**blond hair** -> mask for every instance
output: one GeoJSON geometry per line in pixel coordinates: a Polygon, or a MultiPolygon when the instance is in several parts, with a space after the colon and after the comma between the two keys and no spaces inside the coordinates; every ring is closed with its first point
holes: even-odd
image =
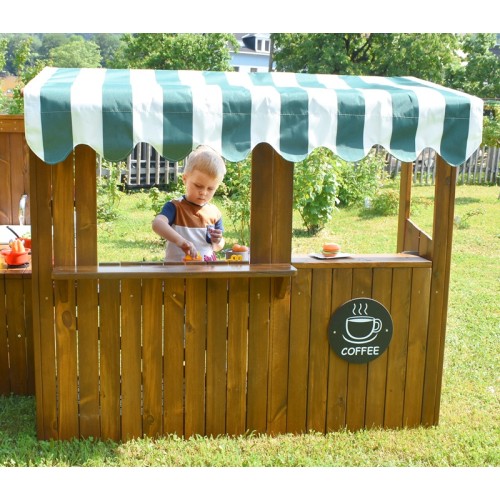
{"type": "Polygon", "coordinates": [[[194,170],[198,170],[214,178],[222,180],[226,172],[226,169],[224,161],[221,156],[212,149],[210,147],[201,145],[189,155],[185,161],[184,174],[189,174],[194,170]]]}

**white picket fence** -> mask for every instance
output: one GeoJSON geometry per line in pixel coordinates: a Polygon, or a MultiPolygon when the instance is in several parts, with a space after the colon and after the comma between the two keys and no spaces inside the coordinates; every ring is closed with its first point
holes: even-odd
{"type": "MultiPolygon", "coordinates": [[[[135,147],[133,152],[122,165],[120,181],[129,189],[166,185],[173,183],[177,183],[183,170],[183,162],[171,162],[162,157],[153,147],[145,143],[140,143],[135,147]]],[[[496,185],[500,184],[500,149],[492,147],[485,146],[480,148],[463,164],[458,167],[457,184],[485,184],[496,185]]],[[[425,148],[414,164],[413,180],[414,184],[427,185],[433,185],[435,180],[435,152],[430,148],[425,148]]],[[[390,176],[396,176],[401,168],[401,161],[387,153],[386,158],[386,170],[390,176]]],[[[110,174],[99,159],[97,170],[100,177],[110,174]]],[[[377,151],[383,151],[382,147],[377,147],[377,151]]]]}

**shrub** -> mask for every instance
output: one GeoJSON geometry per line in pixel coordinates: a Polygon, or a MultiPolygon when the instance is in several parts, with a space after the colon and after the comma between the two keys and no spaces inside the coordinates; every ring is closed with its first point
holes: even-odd
{"type": "Polygon", "coordinates": [[[373,198],[379,187],[384,171],[385,163],[384,154],[372,151],[364,158],[358,162],[352,163],[339,159],[337,170],[339,187],[338,192],[338,197],[340,205],[347,206],[359,204],[367,198],[373,198]]]}
{"type": "Polygon", "coordinates": [[[304,160],[295,164],[294,175],[294,188],[293,192],[294,202],[294,208],[298,211],[309,234],[313,235],[318,233],[331,219],[338,202],[337,194],[338,188],[337,176],[335,170],[338,159],[327,148],[317,148],[304,160]]]}

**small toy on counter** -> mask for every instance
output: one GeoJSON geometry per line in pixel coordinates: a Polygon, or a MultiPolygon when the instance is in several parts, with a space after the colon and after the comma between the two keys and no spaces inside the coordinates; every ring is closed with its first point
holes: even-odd
{"type": "Polygon", "coordinates": [[[226,261],[248,261],[249,257],[250,247],[236,243],[232,247],[231,249],[226,251],[226,261]]]}
{"type": "Polygon", "coordinates": [[[326,257],[331,257],[335,256],[340,252],[341,248],[337,243],[324,243],[322,249],[322,254],[326,257]]]}
{"type": "Polygon", "coordinates": [[[203,260],[200,254],[200,252],[198,252],[195,258],[191,257],[191,255],[186,255],[183,257],[183,261],[186,262],[192,262],[201,261],[203,260]]]}

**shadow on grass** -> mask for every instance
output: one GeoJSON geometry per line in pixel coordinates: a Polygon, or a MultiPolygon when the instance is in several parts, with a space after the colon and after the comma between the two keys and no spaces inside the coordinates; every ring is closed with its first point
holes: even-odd
{"type": "Polygon", "coordinates": [[[455,204],[458,205],[465,205],[470,204],[479,203],[482,201],[478,198],[470,197],[459,197],[455,198],[455,204]]]}

